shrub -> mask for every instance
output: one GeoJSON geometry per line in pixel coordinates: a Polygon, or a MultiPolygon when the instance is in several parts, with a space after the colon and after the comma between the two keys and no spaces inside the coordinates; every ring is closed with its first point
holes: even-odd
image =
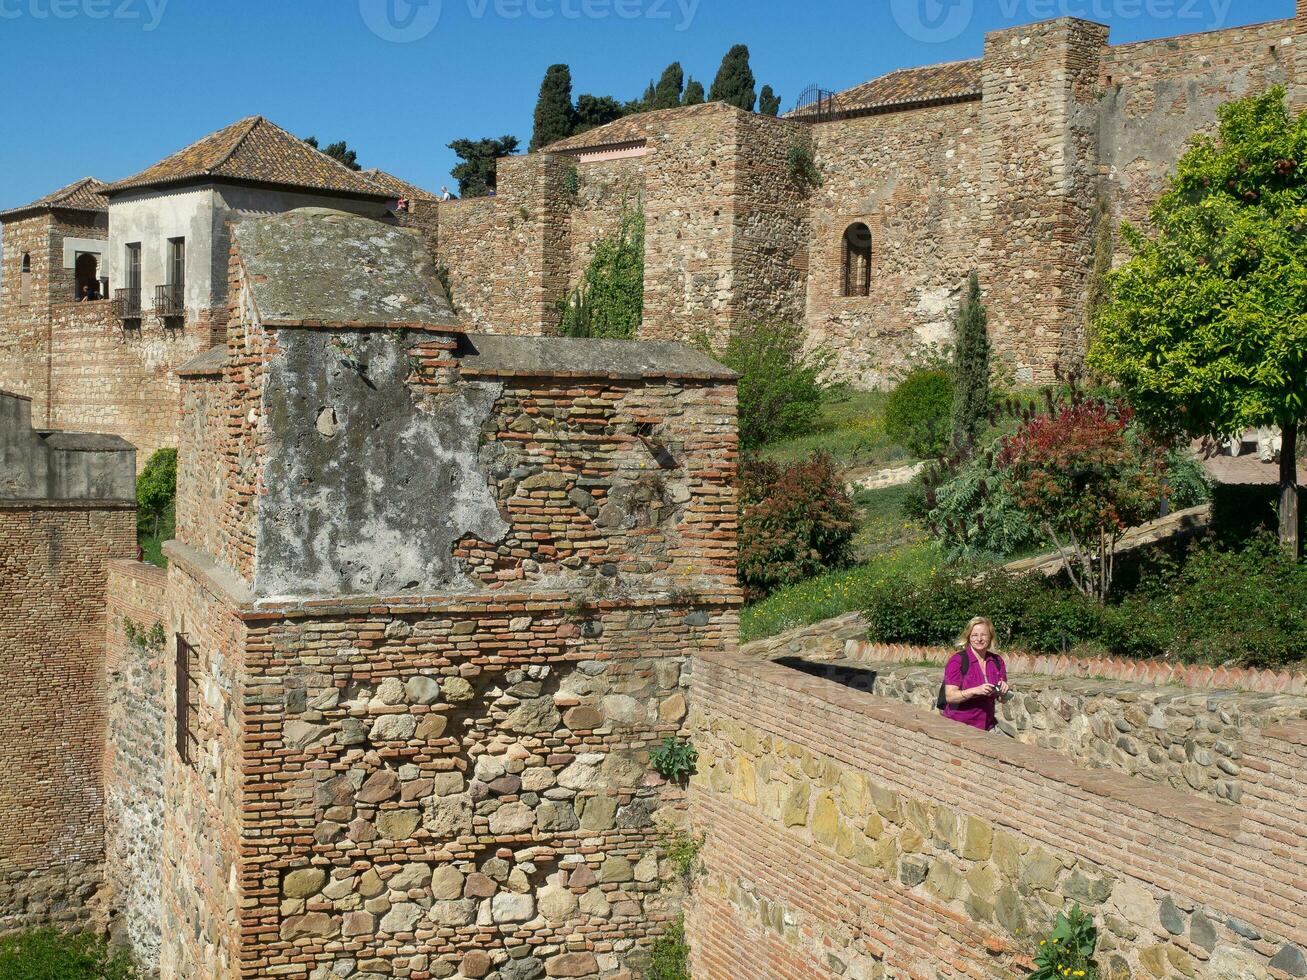
{"type": "Polygon", "coordinates": [[[1200,462],[1186,449],[1177,449],[1168,455],[1165,481],[1169,506],[1172,511],[1187,509],[1212,501],[1212,481],[1200,462]]]}
{"type": "Polygon", "coordinates": [[[973,458],[961,464],[952,477],[933,490],[934,504],[926,514],[927,523],[947,561],[972,561],[1001,560],[1040,543],[1044,538],[1019,505],[1007,488],[1003,473],[995,467],[994,453],[990,452],[973,458]]]}
{"type": "Polygon", "coordinates": [[[748,457],[742,466],[740,480],[739,577],[750,597],[760,597],[783,585],[803,580],[849,564],[852,559],[852,541],[857,529],[857,509],[845,489],[840,473],[829,456],[818,452],[804,462],[782,466],[764,459],[748,457]]]}
{"type": "Polygon", "coordinates": [[[1209,545],[1193,550],[1181,568],[1166,565],[1148,587],[1125,599],[1107,620],[1104,641],[1111,647],[1133,656],[1162,656],[1188,662],[1229,663],[1255,667],[1275,667],[1300,661],[1307,655],[1307,619],[1301,612],[1307,605],[1307,565],[1288,558],[1269,534],[1260,534],[1240,550],[1222,550],[1209,545]]]}
{"type": "Polygon", "coordinates": [[[136,491],[138,510],[138,521],[149,526],[139,528],[157,538],[161,520],[175,504],[176,486],[177,450],[173,448],[161,448],[150,457],[137,480],[136,491]]]}
{"type": "Polygon", "coordinates": [[[993,618],[999,644],[1037,653],[1059,653],[1086,646],[1119,656],[1259,667],[1280,667],[1302,661],[1307,650],[1307,619],[1299,611],[1307,605],[1307,565],[1286,558],[1268,533],[1235,551],[1222,550],[1209,543],[1192,550],[1182,564],[1160,558],[1133,594],[1123,597],[1118,604],[1105,606],[1073,589],[1062,588],[1038,575],[1019,577],[997,572],[980,580],[960,580],[943,573],[912,581],[886,581],[866,590],[863,602],[870,640],[928,645],[950,645],[958,629],[974,614],[993,618]]]}
{"type": "Polygon", "coordinates": [[[635,335],[643,315],[645,221],[642,207],[624,211],[617,233],[596,243],[592,258],[577,287],[559,302],[561,315],[560,334],[569,337],[629,339],[635,335]]]}
{"type": "Polygon", "coordinates": [[[1029,416],[1012,436],[1005,438],[996,464],[1006,472],[1005,486],[1022,510],[1060,548],[1069,551],[1064,567],[1075,588],[1103,603],[1111,590],[1116,545],[1126,530],[1156,516],[1166,462],[1164,449],[1137,432],[1127,432],[1131,413],[1117,402],[1078,396],[1074,388],[1069,403],[1050,403],[1044,412],[1029,416]]]}
{"type": "Polygon", "coordinates": [[[823,179],[821,171],[815,161],[811,148],[805,143],[794,143],[789,149],[787,156],[787,167],[792,177],[805,192],[814,190],[822,185],[823,179]]]}
{"type": "Polygon", "coordinates": [[[907,448],[918,458],[932,459],[940,457],[947,447],[950,435],[953,392],[953,381],[949,371],[934,369],[921,369],[909,373],[892,392],[886,404],[885,419],[886,431],[893,440],[907,448]]]}
{"type": "Polygon", "coordinates": [[[121,951],[111,951],[107,941],[88,932],[62,933],[52,927],[0,935],[0,976],[9,980],[139,980],[140,976],[127,954],[121,951]]]}
{"type": "Polygon", "coordinates": [[[772,320],[751,323],[738,329],[722,351],[714,351],[702,337],[698,345],[738,375],[738,428],[741,449],[750,450],[781,439],[807,434],[814,429],[823,402],[835,388],[820,378],[834,359],[824,347],[804,352],[804,329],[796,324],[772,320]]]}

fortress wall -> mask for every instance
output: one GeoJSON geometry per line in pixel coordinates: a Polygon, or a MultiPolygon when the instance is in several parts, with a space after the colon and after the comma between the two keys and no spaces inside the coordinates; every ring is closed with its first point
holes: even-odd
{"type": "Polygon", "coordinates": [[[112,912],[110,927],[116,941],[124,945],[143,968],[157,968],[160,939],[160,893],[163,804],[163,765],[167,746],[164,729],[165,659],[173,652],[167,635],[166,570],[128,559],[108,562],[106,644],[107,715],[104,760],[105,802],[106,905],[112,912]],[[163,627],[158,639],[150,632],[157,623],[163,627]],[[137,636],[128,640],[128,620],[137,636]]]}
{"type": "Polygon", "coordinates": [[[0,273],[0,388],[32,398],[33,421],[38,425],[48,425],[49,311],[50,294],[51,260],[55,253],[55,219],[50,213],[40,213],[4,224],[4,248],[0,273]],[[22,303],[21,282],[22,257],[29,255],[31,266],[26,304],[22,303]]]}
{"type": "Polygon", "coordinates": [[[691,726],[701,755],[690,793],[692,823],[708,832],[706,875],[694,900],[689,931],[695,976],[877,977],[908,973],[983,976],[1020,976],[1035,941],[1044,935],[1056,910],[1077,901],[1098,920],[1101,964],[1118,975],[1257,976],[1302,974],[1307,940],[1300,869],[1307,852],[1300,783],[1307,766],[1307,721],[1290,722],[1248,732],[1242,747],[1246,787],[1240,805],[1221,803],[1114,772],[1084,770],[1059,753],[973,730],[921,710],[746,656],[708,653],[696,665],[691,726]]]}
{"type": "Polygon", "coordinates": [[[575,166],[579,182],[579,189],[569,208],[569,218],[567,288],[572,289],[579,283],[593,256],[595,247],[601,240],[618,234],[624,209],[633,209],[643,201],[648,168],[653,162],[650,156],[590,162],[579,162],[569,159],[565,165],[575,166]]]}
{"type": "Polygon", "coordinates": [[[1099,104],[1099,149],[1101,173],[1112,199],[1114,220],[1145,222],[1149,208],[1165,188],[1165,178],[1185,150],[1186,142],[1194,132],[1214,129],[1218,108],[1224,103],[1277,84],[1288,86],[1291,98],[1303,104],[1302,87],[1307,84],[1297,63],[1307,45],[1307,33],[1297,33],[1306,21],[1286,20],[1195,35],[1111,47],[1105,52],[1101,70],[1102,95],[1099,104]]]}
{"type": "Polygon", "coordinates": [[[135,554],[135,506],[131,501],[0,500],[0,635],[0,742],[6,747],[0,758],[0,931],[55,923],[67,927],[87,925],[101,913],[96,900],[102,884],[104,849],[103,749],[106,714],[104,642],[107,561],[135,554]]]}
{"type": "Polygon", "coordinates": [[[912,352],[923,343],[945,343],[951,338],[951,322],[965,277],[972,268],[980,268],[983,288],[993,288],[993,278],[986,275],[979,243],[984,235],[981,202],[983,175],[980,103],[961,104],[845,120],[812,126],[823,184],[810,195],[807,291],[807,323],[812,342],[826,345],[838,354],[838,374],[867,389],[890,385],[890,372],[904,365],[912,352]],[[855,222],[865,222],[872,232],[871,296],[842,297],[844,231],[855,222]]]}

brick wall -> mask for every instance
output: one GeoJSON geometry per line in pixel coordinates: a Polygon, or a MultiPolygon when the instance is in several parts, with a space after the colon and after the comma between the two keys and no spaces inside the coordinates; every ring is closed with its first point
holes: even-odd
{"type": "Polygon", "coordinates": [[[0,740],[6,748],[0,760],[0,930],[55,922],[70,926],[90,922],[102,878],[104,850],[103,739],[106,714],[104,660],[106,562],[135,553],[135,510],[131,504],[0,501],[0,662],[0,740]]]}
{"type": "Polygon", "coordinates": [[[156,623],[167,629],[166,572],[154,565],[119,559],[107,565],[106,734],[104,753],[106,905],[114,938],[128,949],[141,967],[158,968],[163,795],[165,662],[170,651],[166,638],[159,644],[149,634],[156,623]],[[137,637],[127,639],[128,621],[137,637]]]}
{"type": "Polygon", "coordinates": [[[1267,968],[1301,972],[1307,930],[1299,910],[1305,897],[1299,868],[1307,852],[1298,782],[1307,763],[1307,723],[1293,722],[1251,733],[1243,749],[1247,788],[1240,806],[1219,803],[1115,773],[1083,770],[1059,753],[969,729],[926,712],[745,656],[713,653],[696,665],[691,726],[702,756],[691,786],[692,820],[708,831],[707,872],[689,922],[695,976],[1008,976],[1027,964],[1026,951],[1063,904],[1074,899],[1096,916],[1103,964],[1116,975],[1264,975],[1267,968]]]}

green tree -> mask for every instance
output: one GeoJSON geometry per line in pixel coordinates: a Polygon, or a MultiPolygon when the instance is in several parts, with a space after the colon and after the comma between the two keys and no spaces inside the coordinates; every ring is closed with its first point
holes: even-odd
{"type": "Polygon", "coordinates": [[[501,157],[512,154],[518,148],[518,139],[510,134],[497,139],[485,138],[479,140],[457,139],[447,145],[464,161],[451,168],[451,175],[459,182],[460,194],[463,198],[485,196],[495,185],[497,170],[497,160],[501,157]]]}
{"type": "Polygon", "coordinates": [[[760,320],[747,323],[733,332],[725,346],[714,352],[704,337],[698,345],[737,374],[738,429],[741,449],[749,450],[780,439],[812,432],[832,385],[821,380],[834,360],[831,351],[821,347],[805,350],[805,331],[801,325],[778,320],[760,320]]]}
{"type": "Polygon", "coordinates": [[[572,105],[572,83],[569,66],[565,64],[556,64],[548,67],[541,85],[534,113],[534,129],[528,150],[535,152],[543,147],[568,137],[573,133],[576,120],[575,110],[572,105]]]}
{"type": "Polygon", "coordinates": [[[775,94],[770,85],[764,85],[761,91],[759,99],[759,107],[758,111],[762,114],[772,116],[778,116],[782,100],[780,96],[775,94]]]}
{"type": "Polygon", "coordinates": [[[592,258],[577,287],[559,302],[561,314],[560,333],[564,336],[627,339],[633,337],[641,321],[643,312],[645,223],[642,208],[637,208],[624,211],[617,233],[600,241],[595,247],[592,258]]]}
{"type": "Polygon", "coordinates": [[[573,134],[580,133],[609,123],[624,116],[626,112],[622,104],[611,96],[596,96],[589,94],[582,94],[577,99],[573,134]]]}
{"type": "Polygon", "coordinates": [[[722,101],[752,113],[756,103],[755,78],[749,64],[749,50],[747,45],[739,44],[732,47],[724,57],[718,72],[712,84],[709,97],[710,101],[722,101]]]}
{"type": "Polygon", "coordinates": [[[648,103],[648,109],[665,109],[678,107],[681,103],[682,93],[684,82],[684,72],[680,62],[673,62],[663,72],[654,90],[652,99],[648,103]]]}
{"type": "Polygon", "coordinates": [[[990,388],[989,384],[991,348],[987,332],[987,312],[982,301],[978,275],[972,271],[954,322],[955,347],[954,356],[952,418],[952,448],[960,452],[970,451],[982,431],[990,409],[990,388]]]}
{"type": "Polygon", "coordinates": [[[1250,426],[1279,426],[1283,434],[1280,474],[1280,544],[1292,555],[1299,553],[1296,450],[1300,428],[1307,415],[1307,113],[1293,117],[1286,105],[1283,87],[1222,106],[1216,134],[1195,136],[1149,216],[1156,233],[1149,235],[1126,224],[1121,231],[1134,256],[1109,277],[1109,297],[1096,318],[1090,367],[1117,380],[1138,412],[1159,430],[1214,437],[1250,426]]]}
{"type": "Polygon", "coordinates": [[[151,536],[158,538],[160,521],[175,504],[176,486],[177,449],[173,448],[161,448],[152,455],[137,479],[136,490],[138,509],[138,520],[148,520],[151,525],[151,536]]]}
{"type": "Polygon", "coordinates": [[[361,171],[361,166],[357,161],[357,153],[348,147],[346,141],[339,141],[329,144],[325,148],[320,146],[316,136],[312,135],[304,139],[305,143],[337,161],[354,171],[361,171]]]}
{"type": "Polygon", "coordinates": [[[702,83],[691,78],[687,82],[685,88],[682,101],[682,105],[687,106],[703,104],[706,100],[704,87],[702,83]]]}

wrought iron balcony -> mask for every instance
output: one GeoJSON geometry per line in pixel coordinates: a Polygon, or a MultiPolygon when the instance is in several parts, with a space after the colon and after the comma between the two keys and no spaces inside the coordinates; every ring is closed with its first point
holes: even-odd
{"type": "Polygon", "coordinates": [[[155,286],[154,307],[154,315],[160,319],[178,317],[185,317],[184,288],[181,284],[169,284],[155,286]]]}
{"type": "Polygon", "coordinates": [[[142,317],[141,300],[141,290],[138,286],[114,289],[113,310],[115,317],[122,320],[138,320],[142,317]]]}

